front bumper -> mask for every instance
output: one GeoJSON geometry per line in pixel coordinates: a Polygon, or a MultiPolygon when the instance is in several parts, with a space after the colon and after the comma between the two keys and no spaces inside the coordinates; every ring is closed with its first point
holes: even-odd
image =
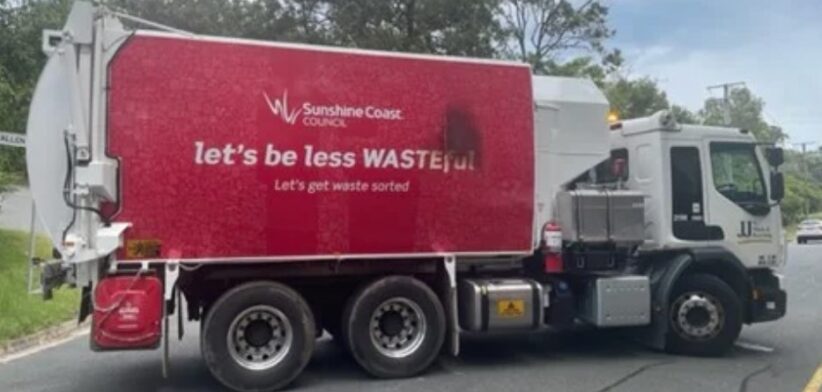
{"type": "Polygon", "coordinates": [[[771,321],[779,319],[785,316],[787,304],[787,294],[781,287],[781,277],[768,270],[763,270],[751,274],[754,285],[751,303],[750,304],[750,315],[749,322],[753,323],[771,321]]]}

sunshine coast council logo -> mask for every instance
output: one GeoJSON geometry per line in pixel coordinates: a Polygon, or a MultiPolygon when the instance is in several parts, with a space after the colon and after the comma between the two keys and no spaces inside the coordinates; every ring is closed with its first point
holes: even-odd
{"type": "Polygon", "coordinates": [[[378,121],[399,121],[404,120],[402,109],[395,108],[378,105],[352,106],[336,104],[326,105],[318,105],[307,101],[296,107],[289,107],[288,91],[284,90],[281,98],[272,99],[267,93],[263,92],[263,96],[271,113],[276,117],[281,119],[284,123],[290,125],[301,124],[308,127],[341,128],[347,128],[349,120],[364,119],[378,121]]]}
{"type": "Polygon", "coordinates": [[[286,89],[283,94],[282,100],[278,99],[273,100],[264,92],[263,94],[270,110],[274,115],[280,118],[284,122],[291,125],[294,125],[302,111],[302,109],[289,110],[288,103],[288,93],[286,89]]]}

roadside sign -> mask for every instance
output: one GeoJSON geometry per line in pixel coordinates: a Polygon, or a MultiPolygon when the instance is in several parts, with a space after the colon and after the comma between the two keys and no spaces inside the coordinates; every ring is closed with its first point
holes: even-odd
{"type": "Polygon", "coordinates": [[[23,134],[12,133],[6,132],[0,132],[0,145],[3,145],[15,147],[25,147],[26,140],[26,136],[23,134]]]}

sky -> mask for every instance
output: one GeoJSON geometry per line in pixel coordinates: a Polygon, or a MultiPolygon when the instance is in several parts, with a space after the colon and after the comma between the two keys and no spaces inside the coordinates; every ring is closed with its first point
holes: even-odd
{"type": "Polygon", "coordinates": [[[617,31],[610,44],[623,51],[629,77],[651,76],[665,90],[671,103],[685,106],[692,110],[700,109],[705,99],[711,96],[721,97],[721,90],[708,91],[707,86],[730,82],[744,81],[751,91],[765,100],[765,121],[783,127],[789,136],[788,145],[803,142],[816,142],[814,148],[822,147],[822,0],[605,0],[610,7],[609,24],[617,31]]]}

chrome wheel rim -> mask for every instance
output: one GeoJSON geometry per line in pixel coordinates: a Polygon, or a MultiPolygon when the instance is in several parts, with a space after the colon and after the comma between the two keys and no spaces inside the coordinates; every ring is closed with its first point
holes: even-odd
{"type": "Polygon", "coordinates": [[[228,330],[227,341],[230,355],[239,365],[246,369],[258,371],[269,369],[279,364],[290,351],[293,339],[293,332],[291,322],[282,311],[267,305],[256,305],[245,310],[237,315],[233,320],[228,330]]]}
{"type": "Polygon", "coordinates": [[[711,295],[703,292],[688,292],[679,296],[674,303],[671,315],[675,331],[681,336],[686,339],[694,341],[702,341],[711,339],[717,336],[723,330],[725,318],[724,309],[719,301],[711,295]]]}
{"type": "Polygon", "coordinates": [[[371,316],[369,325],[372,344],[383,355],[393,358],[402,358],[411,355],[418,350],[424,340],[427,327],[426,318],[418,304],[406,298],[400,297],[394,297],[383,302],[375,309],[371,316]]]}

